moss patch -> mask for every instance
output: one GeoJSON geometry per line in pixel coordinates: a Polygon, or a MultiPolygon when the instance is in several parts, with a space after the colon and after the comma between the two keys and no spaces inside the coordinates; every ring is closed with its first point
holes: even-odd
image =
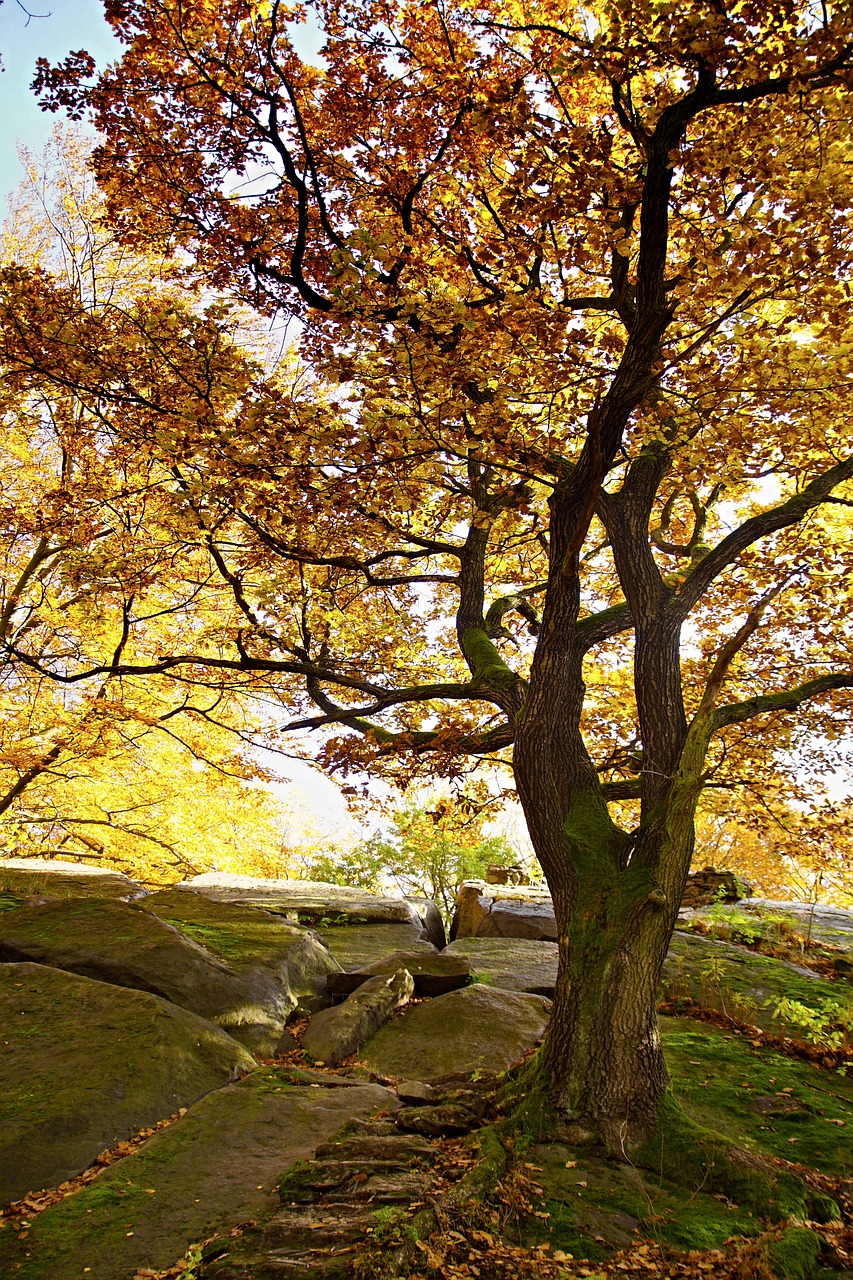
{"type": "Polygon", "coordinates": [[[304,931],[290,925],[279,916],[255,907],[222,903],[207,898],[201,894],[178,890],[167,890],[150,896],[137,905],[165,921],[227,963],[255,962],[267,959],[279,949],[282,939],[304,931]]]}
{"type": "MultiPolygon", "coordinates": [[[[791,1058],[710,1025],[669,1018],[662,1020],[662,1035],[673,1088],[657,1136],[623,1163],[606,1159],[596,1149],[548,1139],[559,1129],[545,1095],[541,1068],[535,1059],[506,1081],[501,1101],[510,1112],[498,1131],[514,1142],[515,1170],[535,1183],[531,1199],[536,1212],[522,1219],[512,1238],[532,1247],[544,1243],[593,1264],[611,1253],[647,1237],[665,1249],[719,1249],[732,1236],[757,1237],[771,1221],[801,1220],[832,1221],[839,1213],[832,1198],[811,1190],[795,1172],[761,1162],[762,1155],[778,1156],[841,1177],[851,1177],[853,1163],[849,1134],[853,1128],[853,1079],[791,1058]]],[[[780,1277],[803,1280],[815,1273],[817,1236],[809,1230],[801,1237],[791,1228],[769,1248],[768,1259],[780,1277]]]]}
{"type": "Polygon", "coordinates": [[[753,1045],[745,1038],[707,1024],[667,1018],[661,1020],[664,1047],[675,1097],[692,1119],[746,1148],[818,1168],[827,1175],[853,1177],[853,1079],[777,1053],[767,1046],[753,1045]]]}
{"type": "Polygon", "coordinates": [[[782,1237],[769,1248],[769,1258],[774,1271],[785,1280],[809,1280],[816,1273],[822,1244],[821,1238],[813,1231],[804,1227],[792,1227],[783,1233],[782,1237]]]}
{"type": "Polygon", "coordinates": [[[545,1244],[589,1261],[600,1261],[611,1250],[628,1247],[644,1236],[664,1245],[680,1249],[715,1249],[733,1235],[755,1236],[761,1232],[760,1219],[738,1205],[714,1198],[711,1193],[694,1187],[688,1196],[682,1183],[649,1174],[629,1164],[621,1164],[591,1155],[587,1150],[559,1143],[536,1144],[528,1151],[524,1168],[543,1191],[541,1210],[549,1217],[530,1216],[519,1234],[519,1242],[530,1245],[545,1244]]]}

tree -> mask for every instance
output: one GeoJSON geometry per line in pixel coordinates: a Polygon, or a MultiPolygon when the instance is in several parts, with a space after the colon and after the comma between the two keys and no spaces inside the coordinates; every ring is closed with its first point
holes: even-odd
{"type": "MultiPolygon", "coordinates": [[[[31,377],[22,382],[11,372],[3,398],[4,428],[0,449],[4,485],[0,521],[0,634],[10,657],[0,668],[0,847],[5,853],[94,859],[155,882],[213,869],[282,873],[284,861],[280,832],[283,810],[258,783],[269,775],[251,749],[258,720],[225,689],[195,699],[187,690],[107,673],[81,689],[52,682],[11,653],[24,639],[42,657],[128,655],[139,629],[154,646],[172,646],[187,595],[197,606],[204,589],[192,545],[179,552],[177,512],[154,459],[136,455],[132,440],[111,435],[103,407],[86,401],[71,385],[31,377]],[[183,588],[157,585],[169,565],[183,588]]],[[[57,308],[48,318],[66,349],[74,345],[74,328],[88,312],[106,309],[114,327],[101,326],[97,338],[102,353],[121,354],[125,378],[135,362],[167,389],[176,418],[182,414],[181,389],[193,375],[183,347],[183,376],[176,386],[167,343],[187,340],[194,326],[206,378],[216,375],[212,346],[223,338],[223,326],[188,318],[176,330],[175,289],[150,263],[117,244],[99,217],[100,200],[85,166],[90,148],[78,137],[57,132],[39,163],[24,152],[28,176],[15,196],[2,239],[8,290],[34,284],[27,273],[37,265],[50,274],[35,278],[35,288],[56,289],[57,308]],[[147,311],[151,327],[141,329],[134,318],[147,311]]],[[[205,610],[194,609],[193,630],[196,635],[205,610]]],[[[141,422],[145,409],[135,404],[134,419],[141,422]]]]}
{"type": "MultiPolygon", "coordinates": [[[[273,1],[111,0],[107,12],[127,51],[98,78],[84,53],[37,75],[45,105],[92,112],[103,138],[94,163],[117,232],[147,252],[179,249],[186,271],[272,315],[299,318],[303,360],[335,389],[324,403],[269,379],[241,388],[241,410],[223,423],[203,414],[182,443],[145,439],[170,458],[207,533],[209,553],[240,620],[192,647],[64,669],[63,679],[219,669],[264,679],[294,711],[289,730],[340,730],[326,763],[456,778],[476,760],[508,759],[557,915],[561,969],[544,1059],[555,1104],[620,1152],[653,1130],[667,1083],[654,1011],[655,990],[692,855],[696,801],[705,784],[735,780],[750,736],[762,735],[767,772],[789,752],[839,736],[849,708],[849,450],[850,92],[853,33],[848,5],[804,0],[595,0],[571,13],[551,2],[316,4],[326,41],[319,67],[298,58],[290,34],[304,12],[273,1]]],[[[90,385],[101,375],[69,360],[32,308],[6,361],[90,385]]],[[[26,659],[48,675],[58,667],[29,651],[26,659]]]]}
{"type": "Polygon", "coordinates": [[[457,892],[466,879],[482,879],[491,866],[509,867],[515,863],[516,855],[503,836],[486,835],[477,817],[463,813],[456,807],[438,799],[431,808],[414,803],[405,804],[392,812],[389,824],[347,850],[335,850],[314,858],[306,868],[307,878],[381,889],[391,880],[405,895],[425,897],[436,902],[447,922],[451,919],[457,892]]]}

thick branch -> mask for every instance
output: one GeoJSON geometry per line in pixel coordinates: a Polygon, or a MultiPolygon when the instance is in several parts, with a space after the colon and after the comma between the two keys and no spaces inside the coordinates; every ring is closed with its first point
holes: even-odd
{"type": "Polygon", "coordinates": [[[714,730],[751,719],[762,714],[778,711],[795,711],[803,703],[824,693],[838,689],[853,688],[853,672],[840,672],[814,679],[792,689],[765,695],[758,695],[749,699],[719,707],[713,715],[714,730]]]}
{"type": "Polygon", "coordinates": [[[714,580],[750,546],[773,533],[798,523],[812,510],[828,499],[833,489],[853,476],[853,457],[837,464],[811,481],[800,493],[778,506],[752,517],[726,537],[702,559],[684,581],[670,606],[681,620],[685,619],[714,580]]]}

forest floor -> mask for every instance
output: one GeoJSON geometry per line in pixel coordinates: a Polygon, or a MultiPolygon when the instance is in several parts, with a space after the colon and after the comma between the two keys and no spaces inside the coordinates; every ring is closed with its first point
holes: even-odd
{"type": "MultiPolygon", "coordinates": [[[[675,1097],[690,1117],[805,1188],[801,1204],[773,1223],[738,1193],[715,1190],[698,1161],[694,1179],[669,1179],[665,1132],[659,1170],[637,1167],[558,1141],[528,1112],[520,1126],[496,1093],[479,1129],[466,1137],[421,1139],[432,1147],[425,1187],[388,1199],[372,1190],[366,1199],[354,1178],[348,1194],[358,1210],[345,1233],[324,1244],[319,1235],[290,1257],[299,1267],[275,1267],[288,1252],[282,1237],[280,1203],[295,1193],[285,1135],[293,1131],[295,1106],[318,1139],[328,1138],[346,1121],[376,1111],[377,1102],[343,1069],[293,1077],[302,1055],[298,1052],[207,1098],[155,1134],[119,1146],[75,1182],[12,1207],[0,1232],[0,1274],[18,1280],[114,1280],[176,1277],[371,1276],[394,1273],[425,1280],[547,1280],[626,1276],[714,1276],[760,1280],[853,1277],[853,1073],[835,1056],[740,1025],[725,1014],[693,1009],[697,1017],[662,1016],[662,1033],[675,1097]],[[164,1268],[163,1252],[214,1222],[214,1236],[164,1268]],[[218,1106],[222,1120],[208,1123],[218,1106]]],[[[321,1187],[298,1197],[315,1232],[328,1205],[347,1202],[347,1189],[321,1187]]]]}

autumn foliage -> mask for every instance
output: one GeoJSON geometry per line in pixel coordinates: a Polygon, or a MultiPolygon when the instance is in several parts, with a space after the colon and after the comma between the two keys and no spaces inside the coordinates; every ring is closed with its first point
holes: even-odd
{"type": "Polygon", "coordinates": [[[850,93],[853,34],[848,6],[791,0],[594,3],[572,11],[549,2],[316,5],[325,44],[313,62],[293,47],[305,9],[242,0],[113,0],[106,8],[126,53],[99,76],[82,54],[37,76],[44,104],[92,115],[103,137],[94,160],[111,227],[140,254],[166,256],[189,294],[128,305],[79,299],[44,277],[7,272],[2,349],[11,397],[72,394],[84,410],[67,430],[113,451],[155,544],[142,560],[132,550],[143,525],[81,566],[82,582],[103,554],[125,593],[105,597],[103,639],[82,652],[27,633],[8,643],[10,657],[46,678],[75,684],[127,678],[266,698],[270,734],[321,729],[327,765],[460,780],[476,761],[511,766],[532,839],[552,892],[560,928],[561,975],[546,1056],[556,1100],[616,1147],[649,1131],[666,1082],[654,1017],[654,990],[693,851],[695,810],[702,791],[820,776],[845,730],[852,678],[849,619],[851,270],[850,93]],[[273,365],[241,342],[236,303],[297,329],[298,358],[273,365]],[[142,621],[164,591],[165,634],[142,621]]]}

